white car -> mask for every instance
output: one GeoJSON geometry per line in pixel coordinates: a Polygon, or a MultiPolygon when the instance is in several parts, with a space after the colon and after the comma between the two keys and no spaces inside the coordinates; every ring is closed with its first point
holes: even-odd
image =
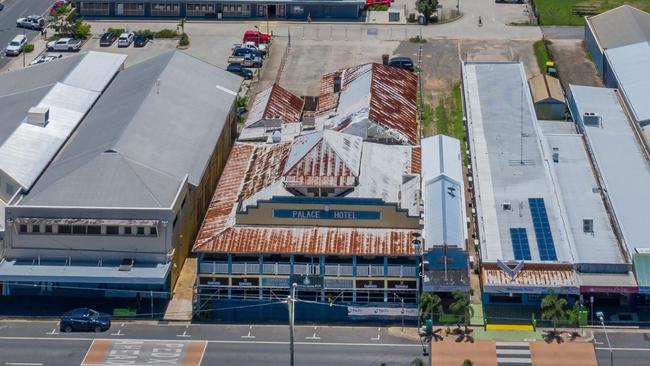
{"type": "Polygon", "coordinates": [[[65,51],[72,52],[79,51],[81,47],[81,41],[76,39],[68,38],[61,38],[57,40],[47,43],[47,51],[65,51]]]}
{"type": "Polygon", "coordinates": [[[23,52],[24,47],[27,43],[27,39],[25,35],[18,35],[10,42],[5,50],[5,54],[9,56],[16,56],[23,52]]]}
{"type": "Polygon", "coordinates": [[[31,62],[30,65],[35,65],[48,62],[54,60],[59,59],[63,57],[63,55],[59,53],[47,53],[43,55],[42,55],[31,62]]]}
{"type": "Polygon", "coordinates": [[[135,36],[133,32],[126,32],[121,34],[118,40],[118,47],[129,47],[133,41],[135,36]]]}
{"type": "Polygon", "coordinates": [[[17,19],[17,27],[21,27],[36,30],[42,30],[45,26],[45,20],[43,17],[36,15],[30,15],[30,16],[22,18],[17,19]]]}

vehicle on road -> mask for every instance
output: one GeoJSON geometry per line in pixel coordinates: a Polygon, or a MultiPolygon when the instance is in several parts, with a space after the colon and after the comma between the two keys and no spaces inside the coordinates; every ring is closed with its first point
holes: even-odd
{"type": "Polygon", "coordinates": [[[70,52],[79,51],[82,45],[81,41],[71,38],[61,38],[57,40],[47,43],[47,51],[65,51],[70,52]]]}
{"type": "Polygon", "coordinates": [[[77,308],[66,313],[61,316],[59,325],[60,331],[68,333],[74,331],[87,331],[102,332],[110,329],[111,323],[110,315],[98,312],[88,308],[77,308]]]}
{"type": "Polygon", "coordinates": [[[265,43],[269,43],[271,40],[271,36],[268,34],[262,33],[258,31],[257,31],[250,30],[245,32],[243,38],[243,42],[265,43]]]}
{"type": "Polygon", "coordinates": [[[68,1],[66,0],[59,0],[55,2],[50,10],[50,15],[54,15],[59,8],[63,6],[68,4],[68,1]]]}
{"type": "Polygon", "coordinates": [[[43,17],[36,15],[30,15],[30,16],[22,18],[17,19],[16,23],[18,27],[26,28],[36,30],[42,30],[45,26],[45,20],[43,17]]]}
{"type": "Polygon", "coordinates": [[[31,65],[35,65],[45,63],[54,60],[59,59],[63,57],[63,55],[59,53],[47,53],[43,55],[42,55],[35,59],[29,64],[31,65]]]}
{"type": "Polygon", "coordinates": [[[394,57],[389,60],[388,65],[390,66],[399,68],[413,72],[415,69],[413,61],[410,57],[394,57]]]}
{"type": "Polygon", "coordinates": [[[149,41],[152,37],[151,36],[143,35],[136,35],[134,38],[134,47],[144,47],[149,41]]]}
{"type": "Polygon", "coordinates": [[[243,43],[238,43],[233,45],[232,50],[234,51],[235,49],[242,48],[247,48],[255,50],[260,52],[264,55],[266,55],[267,51],[267,45],[265,44],[260,44],[253,42],[245,42],[243,43]]]}
{"type": "Polygon", "coordinates": [[[253,75],[253,72],[240,64],[229,64],[226,70],[232,73],[240,76],[247,80],[252,79],[253,75]]]}
{"type": "Polygon", "coordinates": [[[229,57],[228,62],[230,64],[236,64],[244,66],[242,67],[254,68],[258,68],[262,67],[263,63],[262,59],[259,57],[247,54],[240,56],[233,56],[229,57]]]}
{"type": "Polygon", "coordinates": [[[120,36],[118,40],[118,47],[129,47],[133,42],[135,36],[133,32],[125,32],[120,35],[120,36]]]}
{"type": "Polygon", "coordinates": [[[100,39],[100,47],[109,47],[114,43],[117,38],[116,34],[112,32],[105,32],[107,33],[103,33],[100,39]]]}
{"type": "Polygon", "coordinates": [[[5,50],[5,54],[9,56],[16,56],[23,52],[25,46],[27,42],[27,39],[25,35],[18,35],[11,40],[5,50]]]}

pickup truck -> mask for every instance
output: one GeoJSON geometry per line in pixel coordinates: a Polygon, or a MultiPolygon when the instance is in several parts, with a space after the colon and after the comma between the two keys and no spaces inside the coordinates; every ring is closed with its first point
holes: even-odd
{"type": "Polygon", "coordinates": [[[16,23],[17,27],[26,28],[36,30],[42,30],[45,26],[45,20],[43,17],[36,15],[30,15],[30,16],[17,19],[16,23]]]}
{"type": "Polygon", "coordinates": [[[250,30],[245,32],[243,38],[243,42],[267,43],[271,42],[271,37],[269,34],[265,34],[258,31],[257,31],[250,30]]]}
{"type": "Polygon", "coordinates": [[[263,62],[259,56],[255,56],[247,54],[248,55],[239,56],[233,55],[228,58],[228,64],[238,64],[244,66],[242,67],[258,68],[262,66],[263,62]]]}
{"type": "Polygon", "coordinates": [[[265,44],[260,44],[253,42],[247,42],[243,43],[237,43],[233,45],[232,49],[233,51],[236,49],[240,48],[244,48],[256,50],[260,52],[265,55],[267,52],[267,45],[265,44]]]}
{"type": "Polygon", "coordinates": [[[76,39],[68,38],[60,38],[59,40],[53,41],[47,43],[47,51],[67,51],[71,52],[75,51],[79,51],[81,47],[81,41],[76,39]]]}

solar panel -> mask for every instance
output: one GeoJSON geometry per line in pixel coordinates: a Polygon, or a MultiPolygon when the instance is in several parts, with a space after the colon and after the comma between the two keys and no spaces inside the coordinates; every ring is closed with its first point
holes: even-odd
{"type": "Polygon", "coordinates": [[[540,256],[540,259],[544,261],[553,261],[557,260],[557,257],[554,244],[548,217],[547,212],[543,198],[529,198],[529,204],[540,256]]]}
{"type": "Polygon", "coordinates": [[[514,257],[517,260],[531,260],[530,249],[527,234],[526,228],[510,228],[510,233],[513,247],[514,257]]]}

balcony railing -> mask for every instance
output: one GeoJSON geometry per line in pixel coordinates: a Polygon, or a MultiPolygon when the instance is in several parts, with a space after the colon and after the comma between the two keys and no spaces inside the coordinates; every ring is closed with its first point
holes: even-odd
{"type": "Polygon", "coordinates": [[[351,265],[339,264],[326,264],[325,267],[325,275],[328,276],[352,276],[353,274],[353,266],[351,265]]]}
{"type": "Polygon", "coordinates": [[[227,263],[217,262],[202,262],[199,269],[200,273],[223,274],[227,274],[228,272],[228,265],[227,263]]]}
{"type": "MultiPolygon", "coordinates": [[[[386,274],[384,271],[384,266],[376,264],[363,264],[357,266],[357,277],[395,277],[404,278],[415,277],[416,273],[416,267],[407,265],[388,265],[386,274]]],[[[345,264],[326,264],[324,267],[324,275],[334,277],[349,277],[353,275],[353,265],[345,264]]],[[[289,275],[291,271],[291,265],[288,263],[272,262],[265,262],[262,267],[262,274],[271,275],[289,275]]],[[[224,262],[210,261],[200,263],[199,269],[200,273],[207,274],[228,274],[228,263],[224,262]]],[[[232,274],[260,274],[259,262],[234,262],[232,265],[232,274]]],[[[309,274],[316,275],[320,275],[320,264],[300,263],[294,265],[294,273],[301,275],[309,274]]]]}

